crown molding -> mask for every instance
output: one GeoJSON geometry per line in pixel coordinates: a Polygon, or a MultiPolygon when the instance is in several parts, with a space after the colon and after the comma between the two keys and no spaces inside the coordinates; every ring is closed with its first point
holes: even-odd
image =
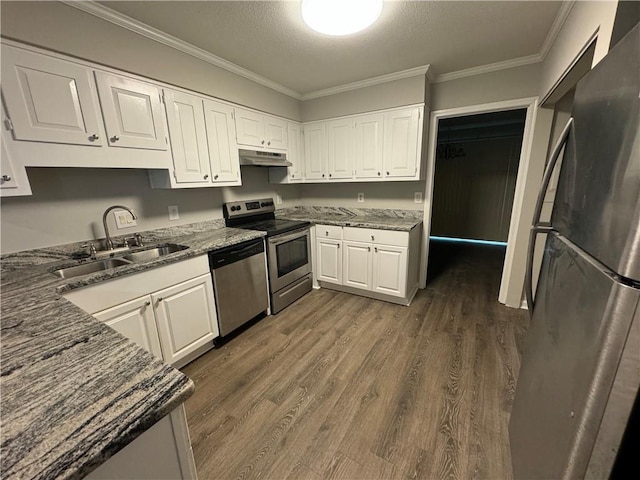
{"type": "Polygon", "coordinates": [[[324,89],[303,94],[300,99],[303,101],[332,95],[371,86],[385,83],[393,81],[423,75],[428,75],[430,64],[379,76],[324,89]]]}
{"type": "Polygon", "coordinates": [[[542,62],[546,57],[557,37],[568,16],[575,4],[577,0],[563,0],[557,15],[538,53],[531,55],[494,63],[448,73],[436,76],[431,83],[439,83],[486,73],[542,62]]]}
{"type": "Polygon", "coordinates": [[[539,53],[533,55],[522,57],[480,66],[438,75],[435,79],[433,83],[440,83],[453,80],[492,72],[540,62],[543,58],[539,53]]]}
{"type": "Polygon", "coordinates": [[[575,4],[575,0],[564,0],[561,5],[560,9],[550,29],[540,50],[541,60],[544,60],[555,41],[568,16],[575,4]]]}
{"type": "Polygon", "coordinates": [[[301,94],[289,88],[237,65],[191,44],[114,10],[90,0],[84,1],[60,0],[64,4],[82,11],[160,43],[175,49],[208,63],[294,98],[300,100],[301,94]]]}

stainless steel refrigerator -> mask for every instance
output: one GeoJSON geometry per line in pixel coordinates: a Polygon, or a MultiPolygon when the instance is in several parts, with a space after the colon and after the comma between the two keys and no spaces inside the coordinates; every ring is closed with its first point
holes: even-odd
{"type": "Polygon", "coordinates": [[[539,199],[530,242],[527,295],[532,317],[524,349],[509,426],[512,461],[515,479],[550,479],[609,478],[640,386],[640,267],[640,26],[636,26],[579,83],[576,89],[571,119],[549,161],[539,199]],[[546,225],[539,222],[541,206],[555,162],[564,146],[564,152],[551,222],[546,225]],[[530,283],[535,236],[540,232],[548,233],[534,301],[530,283]]]}

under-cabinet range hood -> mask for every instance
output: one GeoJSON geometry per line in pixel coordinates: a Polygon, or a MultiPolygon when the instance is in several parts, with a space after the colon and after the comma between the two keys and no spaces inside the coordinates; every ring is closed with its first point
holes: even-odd
{"type": "Polygon", "coordinates": [[[241,166],[245,165],[268,167],[286,167],[293,166],[291,162],[287,161],[286,157],[286,153],[278,153],[258,151],[239,149],[240,164],[241,166]]]}

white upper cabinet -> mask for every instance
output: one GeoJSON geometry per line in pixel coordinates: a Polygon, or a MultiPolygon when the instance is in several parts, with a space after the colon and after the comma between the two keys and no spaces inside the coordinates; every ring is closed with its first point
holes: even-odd
{"type": "Polygon", "coordinates": [[[327,157],[328,163],[328,175],[329,179],[353,178],[354,138],[354,120],[350,118],[328,121],[326,125],[327,131],[327,137],[328,153],[327,157]]]}
{"type": "Polygon", "coordinates": [[[205,127],[205,118],[202,100],[195,96],[164,89],[164,94],[175,172],[175,179],[177,183],[208,183],[211,174],[210,169],[209,153],[207,143],[207,133],[205,127]]]}
{"type": "Polygon", "coordinates": [[[287,160],[291,162],[292,166],[288,168],[288,175],[291,182],[297,182],[302,181],[304,174],[304,158],[304,138],[301,124],[289,122],[288,125],[288,149],[287,160]]]}
{"type": "Polygon", "coordinates": [[[321,180],[326,178],[327,162],[327,144],[326,125],[323,121],[322,122],[304,125],[305,164],[305,179],[321,180]]]}
{"type": "Polygon", "coordinates": [[[255,147],[260,149],[271,150],[286,150],[288,145],[287,138],[287,122],[281,119],[250,110],[239,108],[235,108],[235,119],[237,144],[255,147]]]}
{"type": "Polygon", "coordinates": [[[421,149],[421,119],[422,107],[413,107],[385,112],[384,117],[384,169],[386,178],[397,177],[418,177],[418,162],[421,149]]]}
{"type": "Polygon", "coordinates": [[[377,178],[381,178],[383,170],[383,123],[384,115],[381,113],[365,115],[360,116],[355,119],[355,175],[357,179],[377,178]]]}
{"type": "Polygon", "coordinates": [[[83,66],[44,55],[3,45],[2,50],[2,79],[3,97],[10,115],[14,139],[21,140],[95,146],[103,145],[103,141],[94,83],[91,70],[83,66]]]}
{"type": "Polygon", "coordinates": [[[168,150],[168,144],[165,134],[163,120],[163,111],[159,87],[140,81],[103,72],[95,72],[96,79],[109,145],[117,147],[122,147],[157,150],[168,150]]]}
{"type": "Polygon", "coordinates": [[[235,138],[235,129],[233,119],[233,107],[222,103],[210,100],[204,100],[204,105],[206,129],[211,166],[212,182],[216,183],[225,182],[236,182],[239,184],[240,179],[239,172],[239,156],[237,144],[235,138]]]}

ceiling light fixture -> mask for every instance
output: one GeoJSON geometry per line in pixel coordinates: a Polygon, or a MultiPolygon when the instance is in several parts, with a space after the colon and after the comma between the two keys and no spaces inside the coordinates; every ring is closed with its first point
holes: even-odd
{"type": "Polygon", "coordinates": [[[349,35],[360,31],[372,25],[379,17],[382,11],[383,0],[302,0],[301,10],[303,19],[308,26],[314,30],[321,33],[334,36],[349,35]]]}

